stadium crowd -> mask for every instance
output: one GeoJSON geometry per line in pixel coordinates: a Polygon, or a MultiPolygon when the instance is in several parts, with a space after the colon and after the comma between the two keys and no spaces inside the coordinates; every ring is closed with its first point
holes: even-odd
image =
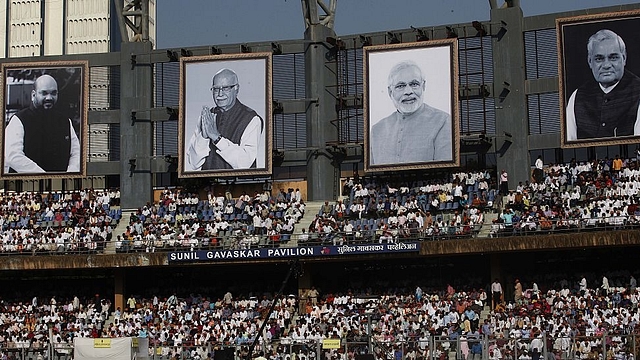
{"type": "Polygon", "coordinates": [[[231,346],[244,353],[256,337],[263,322],[267,321],[258,350],[264,351],[269,359],[279,359],[294,345],[309,352],[302,356],[314,356],[316,342],[331,338],[344,339],[352,344],[349,352],[327,351],[327,358],[351,359],[357,353],[365,351],[369,335],[381,357],[392,356],[398,359],[442,359],[452,351],[459,351],[464,359],[473,359],[479,350],[478,344],[485,343],[489,359],[530,359],[547,351],[556,358],[597,359],[604,350],[608,359],[632,359],[637,352],[628,335],[640,333],[639,294],[635,278],[626,271],[604,275],[596,286],[589,287],[585,277],[568,280],[563,278],[540,287],[533,281],[529,289],[519,291],[517,279],[513,299],[503,295],[493,306],[487,291],[470,288],[456,291],[450,284],[446,289],[370,288],[365,290],[319,294],[315,287],[298,297],[291,295],[277,299],[273,313],[269,314],[273,299],[268,295],[234,297],[230,292],[220,295],[171,294],[167,297],[151,296],[129,296],[123,308],[113,308],[110,300],[96,296],[7,299],[0,301],[0,345],[3,350],[24,349],[41,351],[51,342],[60,356],[68,354],[75,337],[118,337],[127,336],[148,338],[155,354],[167,358],[181,356],[186,350],[190,358],[206,358],[213,350],[231,346]]]}
{"type": "Polygon", "coordinates": [[[72,191],[45,193],[23,192],[0,192],[0,253],[20,254],[90,252],[101,251],[107,241],[111,240],[113,228],[120,219],[121,212],[118,208],[120,195],[119,190],[100,190],[87,189],[79,191],[72,191]]]}
{"type": "Polygon", "coordinates": [[[200,200],[197,194],[185,193],[179,189],[164,189],[158,201],[141,207],[132,217],[125,233],[116,237],[116,252],[139,251],[151,252],[162,249],[177,250],[217,247],[244,249],[261,246],[275,246],[288,242],[296,224],[304,216],[305,204],[299,189],[286,191],[280,189],[274,197],[269,191],[257,192],[252,196],[245,193],[234,199],[229,192],[223,196],[216,196],[209,192],[206,200],[200,200]]]}
{"type": "Polygon", "coordinates": [[[451,173],[439,179],[408,181],[381,181],[375,178],[347,178],[343,187],[343,193],[347,199],[338,199],[333,206],[326,201],[302,240],[328,241],[337,244],[357,242],[394,242],[410,238],[451,238],[470,237],[477,233],[484,222],[484,212],[493,208],[499,195],[494,180],[489,171],[451,173]]]}
{"type": "Polygon", "coordinates": [[[566,230],[587,230],[601,228],[613,230],[639,226],[640,222],[640,212],[638,194],[640,187],[640,173],[637,161],[618,157],[603,160],[580,163],[573,161],[567,164],[550,164],[543,167],[539,162],[539,176],[534,176],[531,182],[520,183],[505,196],[503,208],[499,217],[495,220],[491,230],[491,236],[498,236],[524,234],[537,231],[566,230]]]}
{"type": "MultiPolygon", "coordinates": [[[[343,196],[332,204],[327,200],[312,221],[297,237],[298,244],[319,245],[369,242],[388,243],[412,239],[444,239],[477,236],[489,212],[499,214],[490,226],[489,237],[510,236],[545,231],[629,228],[640,224],[640,210],[638,198],[640,171],[636,160],[615,158],[581,163],[540,165],[537,161],[531,181],[522,182],[512,189],[500,188],[490,171],[458,172],[427,180],[395,181],[379,178],[348,178],[344,183],[343,196]]],[[[179,189],[164,189],[158,200],[141,207],[131,218],[125,232],[116,236],[112,232],[122,213],[118,206],[120,193],[116,190],[88,190],[45,193],[0,193],[1,253],[22,254],[86,252],[100,252],[112,237],[117,252],[173,250],[192,250],[202,248],[244,249],[287,244],[305,211],[305,204],[299,189],[257,192],[250,196],[244,192],[235,199],[230,193],[216,196],[209,192],[206,199],[179,189]]]]}

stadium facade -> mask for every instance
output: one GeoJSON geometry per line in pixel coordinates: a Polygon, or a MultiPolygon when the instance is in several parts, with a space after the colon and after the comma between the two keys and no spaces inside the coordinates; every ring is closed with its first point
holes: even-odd
{"type": "MultiPolygon", "coordinates": [[[[55,56],[119,52],[123,37],[128,41],[136,41],[136,31],[122,25],[127,31],[121,32],[119,16],[125,18],[134,25],[140,26],[143,18],[135,13],[142,12],[141,6],[124,1],[117,7],[118,1],[102,0],[56,0],[52,1],[1,1],[0,7],[6,15],[0,19],[0,56],[8,61],[20,61],[25,58],[32,60],[55,56]]],[[[110,73],[111,69],[97,67],[91,70],[91,92],[95,94],[92,98],[90,106],[92,110],[108,109],[113,101],[109,95],[113,80],[117,73],[110,73]]],[[[93,124],[90,130],[91,143],[90,148],[91,158],[95,161],[107,161],[114,141],[119,135],[111,130],[108,124],[93,124]]],[[[58,179],[51,184],[45,184],[35,180],[27,180],[17,186],[24,190],[33,190],[49,188],[53,190],[70,189],[84,187],[105,187],[105,175],[95,175],[83,180],[74,181],[58,179]]],[[[156,28],[155,22],[156,2],[152,0],[145,6],[148,41],[154,48],[156,28]]]]}
{"type": "MultiPolygon", "coordinates": [[[[296,183],[311,201],[338,199],[344,178],[355,175],[413,179],[461,169],[504,169],[509,173],[509,187],[530,180],[532,163],[541,154],[546,164],[610,157],[634,158],[638,137],[593,138],[576,142],[565,138],[563,87],[561,54],[558,38],[564,18],[575,18],[578,25],[591,22],[599,16],[612,23],[638,19],[639,4],[525,17],[518,5],[492,8],[487,19],[469,23],[440,26],[421,24],[415,28],[364,34],[336,35],[328,18],[310,1],[304,1],[307,27],[302,40],[200,46],[180,49],[154,49],[151,25],[144,31],[123,37],[110,1],[3,1],[9,15],[4,23],[3,67],[25,69],[34,61],[44,67],[79,61],[88,63],[85,170],[66,176],[59,174],[43,177],[6,174],[5,191],[62,191],[86,188],[120,188],[122,208],[133,209],[154,201],[154,189],[173,187],[235,186],[233,192],[265,184],[296,183]],[[363,47],[392,45],[389,49],[447,39],[456,46],[454,107],[457,111],[452,162],[439,167],[430,162],[386,171],[367,164],[369,101],[367,97],[363,47]],[[238,61],[254,53],[269,54],[270,64],[268,116],[269,130],[266,173],[214,172],[191,178],[179,176],[184,165],[184,147],[189,135],[180,130],[186,120],[181,75],[187,66],[201,58],[207,61],[238,61]],[[30,9],[19,16],[14,14],[18,6],[30,9]]],[[[370,249],[354,250],[354,254],[340,253],[331,258],[302,258],[314,249],[283,251],[283,258],[251,259],[224,253],[180,254],[152,253],[89,255],[3,257],[0,262],[5,284],[28,280],[35,286],[44,282],[68,281],[115,296],[115,305],[123,307],[125,296],[138,286],[159,287],[167,280],[196,288],[199,283],[221,277],[220,284],[236,278],[252,279],[252,273],[277,276],[286,273],[288,259],[301,257],[305,272],[298,287],[307,289],[328,274],[333,281],[358,268],[376,269],[388,274],[405,265],[407,273],[420,266],[420,275],[429,276],[428,268],[438,269],[440,282],[452,281],[458,273],[477,272],[484,281],[525,266],[531,273],[545,266],[537,255],[557,265],[579,252],[581,261],[601,256],[611,259],[637,251],[640,240],[636,230],[495,239],[480,239],[425,243],[416,252],[379,254],[370,249]],[[221,262],[207,261],[215,256],[231,257],[221,262]],[[170,259],[191,260],[182,264],[170,259]],[[444,277],[442,270],[455,269],[444,277]]],[[[153,5],[148,7],[148,22],[152,24],[153,5]]],[[[638,42],[628,41],[629,48],[638,42]]]]}
{"type": "MultiPolygon", "coordinates": [[[[177,159],[179,154],[178,121],[180,58],[216,54],[231,55],[249,52],[273,52],[273,103],[271,144],[273,164],[272,175],[251,177],[216,175],[212,181],[254,182],[303,180],[309,200],[335,199],[339,194],[340,180],[356,173],[364,175],[363,144],[365,137],[363,103],[363,46],[414,43],[419,40],[457,38],[457,50],[460,165],[507,170],[511,187],[530,178],[530,164],[541,154],[546,163],[567,163],[574,158],[578,161],[615,156],[634,157],[635,144],[619,140],[566,144],[561,138],[561,110],[556,19],[582,15],[636,10],[634,4],[524,18],[520,7],[492,8],[489,20],[443,26],[424,25],[420,27],[377,33],[336,36],[331,27],[318,23],[307,28],[304,40],[238,44],[213,44],[194,48],[153,50],[154,16],[149,16],[149,41],[142,43],[127,41],[121,43],[114,8],[109,2],[5,2],[9,15],[5,24],[4,63],[31,61],[57,61],[82,59],[89,61],[88,137],[87,172],[84,179],[44,181],[29,179],[4,183],[7,190],[62,190],[86,187],[120,187],[129,207],[134,208],[152,199],[152,188],[179,185],[177,159]],[[20,29],[29,26],[31,37],[19,37],[20,29]],[[135,84],[145,92],[126,95],[135,84]],[[18,16],[11,6],[31,9],[18,16]],[[132,160],[136,160],[135,176],[129,176],[132,160]]],[[[149,11],[155,10],[155,2],[150,2],[149,11]]],[[[417,173],[433,168],[428,164],[417,173]]]]}

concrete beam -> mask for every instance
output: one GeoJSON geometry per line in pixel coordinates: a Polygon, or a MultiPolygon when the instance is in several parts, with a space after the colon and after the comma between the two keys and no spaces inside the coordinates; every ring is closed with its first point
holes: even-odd
{"type": "Polygon", "coordinates": [[[529,80],[525,80],[525,94],[528,95],[555,92],[559,91],[558,77],[554,77],[552,78],[545,78],[529,80]]]}

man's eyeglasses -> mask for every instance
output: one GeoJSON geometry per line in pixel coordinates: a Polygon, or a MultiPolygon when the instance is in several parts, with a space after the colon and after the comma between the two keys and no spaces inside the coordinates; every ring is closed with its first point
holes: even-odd
{"type": "Polygon", "coordinates": [[[423,81],[419,81],[415,80],[408,83],[409,84],[402,82],[392,86],[395,91],[401,91],[405,90],[407,86],[411,87],[412,90],[416,90],[422,86],[423,81]]]}
{"type": "Polygon", "coordinates": [[[217,87],[212,87],[211,90],[214,93],[218,93],[221,91],[225,93],[227,93],[231,91],[237,84],[232,85],[217,87]]]}

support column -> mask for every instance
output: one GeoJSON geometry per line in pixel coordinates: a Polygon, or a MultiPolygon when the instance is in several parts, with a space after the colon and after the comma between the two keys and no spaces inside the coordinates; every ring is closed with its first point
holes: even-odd
{"type": "Polygon", "coordinates": [[[151,167],[152,145],[152,133],[153,129],[148,113],[145,115],[143,111],[152,107],[153,72],[151,66],[147,64],[140,64],[132,67],[131,55],[150,54],[153,45],[149,42],[122,42],[120,74],[121,84],[120,92],[121,96],[120,125],[120,151],[121,177],[120,181],[121,199],[121,208],[126,209],[135,209],[152,200],[152,178],[151,167]],[[135,120],[131,117],[133,110],[137,110],[135,120]]]}
{"type": "Polygon", "coordinates": [[[124,308],[124,302],[125,280],[124,269],[114,269],[114,279],[115,287],[114,291],[115,297],[113,311],[119,307],[123,312],[124,308]]]}
{"type": "Polygon", "coordinates": [[[300,263],[302,275],[298,277],[298,288],[299,310],[299,314],[301,315],[305,314],[306,307],[307,301],[306,295],[307,291],[311,288],[312,283],[312,279],[310,269],[311,265],[307,263],[302,262],[300,263]]]}
{"type": "Polygon", "coordinates": [[[489,258],[490,262],[490,270],[491,282],[497,278],[498,279],[502,281],[503,281],[502,277],[501,256],[500,254],[492,253],[489,258]]]}
{"type": "Polygon", "coordinates": [[[307,44],[305,49],[306,97],[319,100],[309,106],[306,113],[307,129],[307,147],[318,149],[310,151],[307,155],[307,173],[308,199],[313,201],[330,200],[334,199],[335,173],[331,153],[325,150],[327,142],[337,140],[337,129],[329,122],[337,118],[335,95],[337,82],[336,65],[335,60],[328,60],[325,56],[329,48],[325,41],[327,37],[335,37],[335,32],[330,28],[321,24],[312,24],[305,30],[305,39],[307,44]]]}
{"type": "MultiPolygon", "coordinates": [[[[501,254],[492,253],[489,256],[490,265],[489,263],[490,271],[490,284],[493,284],[494,280],[498,278],[498,280],[502,286],[504,299],[506,299],[506,279],[502,275],[501,254]]],[[[493,295],[490,286],[487,293],[491,304],[493,304],[493,295]]]]}
{"type": "Polygon", "coordinates": [[[509,177],[509,186],[512,190],[520,181],[524,182],[530,179],[530,156],[528,150],[528,140],[529,130],[525,91],[525,61],[523,32],[523,13],[519,6],[491,10],[491,23],[503,23],[506,30],[501,36],[496,36],[493,41],[494,93],[499,94],[506,88],[509,92],[503,101],[496,97],[496,146],[498,178],[502,169],[506,170],[509,177]]]}

